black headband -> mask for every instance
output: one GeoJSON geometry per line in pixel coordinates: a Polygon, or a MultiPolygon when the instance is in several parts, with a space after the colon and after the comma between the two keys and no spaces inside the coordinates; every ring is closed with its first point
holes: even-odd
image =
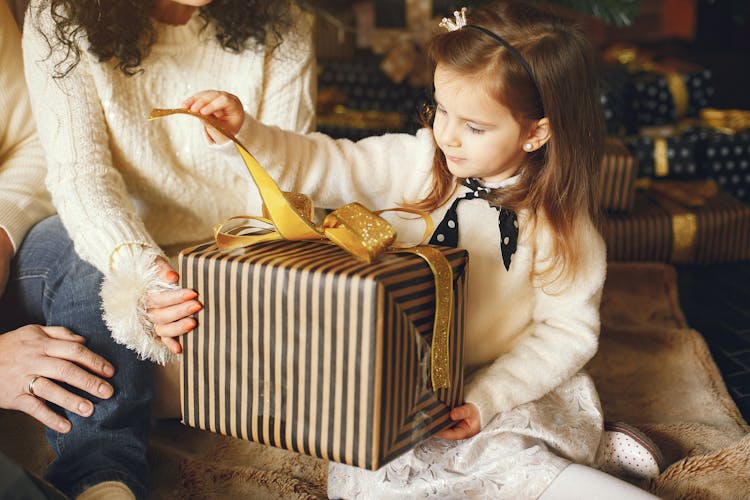
{"type": "Polygon", "coordinates": [[[470,28],[481,32],[491,37],[500,43],[523,67],[526,71],[534,86],[539,97],[540,105],[542,108],[542,115],[544,115],[544,108],[541,93],[532,69],[531,67],[519,52],[504,39],[495,33],[481,26],[470,24],[465,24],[463,28],[470,28]]]}

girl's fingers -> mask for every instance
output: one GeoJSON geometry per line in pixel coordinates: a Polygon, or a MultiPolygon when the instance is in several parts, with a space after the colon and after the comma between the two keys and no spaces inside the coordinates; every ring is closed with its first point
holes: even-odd
{"type": "Polygon", "coordinates": [[[468,437],[468,427],[465,422],[461,422],[453,427],[445,429],[441,431],[437,434],[437,437],[450,440],[456,440],[463,439],[468,437]]]}
{"type": "Polygon", "coordinates": [[[166,344],[166,339],[182,336],[186,333],[194,329],[197,325],[197,321],[191,317],[186,318],[167,324],[159,324],[154,327],[154,331],[166,344]]]}
{"type": "Polygon", "coordinates": [[[210,90],[208,91],[204,91],[194,95],[191,99],[192,101],[188,109],[193,112],[200,112],[202,108],[215,99],[221,94],[217,91],[210,90]]]}
{"type": "Polygon", "coordinates": [[[191,289],[182,288],[180,289],[172,290],[151,294],[146,297],[146,305],[147,309],[158,308],[162,308],[182,304],[197,298],[198,294],[197,292],[191,289]]]}
{"type": "Polygon", "coordinates": [[[183,318],[187,318],[200,311],[203,307],[201,303],[196,300],[190,300],[190,301],[162,308],[153,308],[147,310],[148,317],[151,319],[152,323],[158,326],[173,323],[183,318]]]}

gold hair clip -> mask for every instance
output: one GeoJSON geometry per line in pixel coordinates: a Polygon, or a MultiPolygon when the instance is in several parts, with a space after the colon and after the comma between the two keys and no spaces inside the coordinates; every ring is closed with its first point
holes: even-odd
{"type": "Polygon", "coordinates": [[[467,25],[466,14],[467,8],[463,7],[460,11],[454,11],[455,22],[449,19],[444,17],[438,26],[445,28],[449,31],[455,31],[460,29],[467,25]]]}

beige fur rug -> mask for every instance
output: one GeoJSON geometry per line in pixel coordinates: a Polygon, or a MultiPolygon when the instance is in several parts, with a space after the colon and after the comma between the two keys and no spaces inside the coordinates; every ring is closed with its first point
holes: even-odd
{"type": "MultiPolygon", "coordinates": [[[[678,304],[674,269],[663,264],[610,264],[602,307],[602,335],[600,352],[588,367],[597,382],[607,418],[637,425],[660,445],[670,466],[656,479],[642,486],[661,497],[669,499],[747,499],[750,491],[750,429],[729,396],[719,373],[700,334],[687,326],[678,304]]],[[[150,454],[154,472],[153,499],[207,498],[324,498],[327,466],[323,461],[260,445],[184,427],[175,421],[161,421],[154,424],[150,454]]],[[[26,416],[0,411],[0,449],[33,471],[41,474],[51,455],[39,425],[26,416]]]]}

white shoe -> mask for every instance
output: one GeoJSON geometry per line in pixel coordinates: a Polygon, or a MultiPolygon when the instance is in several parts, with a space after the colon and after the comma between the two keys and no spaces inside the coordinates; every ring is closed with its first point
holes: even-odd
{"type": "Polygon", "coordinates": [[[628,478],[641,480],[656,478],[664,468],[664,459],[657,445],[646,435],[631,425],[621,422],[605,422],[602,440],[600,444],[597,461],[599,469],[612,475],[622,478],[628,478]]]}

